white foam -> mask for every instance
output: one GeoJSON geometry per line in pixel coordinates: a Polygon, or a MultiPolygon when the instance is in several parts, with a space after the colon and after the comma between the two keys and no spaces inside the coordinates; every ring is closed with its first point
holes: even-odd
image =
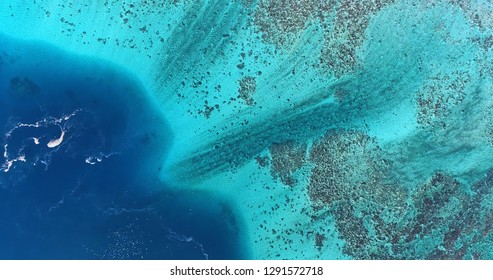
{"type": "Polygon", "coordinates": [[[92,165],[96,164],[96,162],[92,160],[95,158],[91,157],[89,157],[85,159],[85,162],[88,164],[92,165]]]}
{"type": "Polygon", "coordinates": [[[48,210],[48,212],[50,212],[55,209],[59,208],[64,202],[64,196],[62,196],[62,197],[58,202],[51,206],[50,207],[48,210]]]}
{"type": "Polygon", "coordinates": [[[36,122],[32,124],[28,123],[19,123],[6,133],[6,138],[9,138],[13,132],[14,131],[19,128],[24,127],[38,128],[44,126],[46,126],[47,122],[46,119],[43,119],[43,120],[36,122]]]}
{"type": "Polygon", "coordinates": [[[168,231],[168,239],[170,240],[174,240],[182,242],[187,242],[187,243],[191,242],[193,243],[200,248],[202,254],[206,260],[210,259],[208,254],[205,250],[203,244],[197,241],[192,237],[181,234],[175,232],[171,229],[170,228],[166,228],[168,231]]]}
{"type": "MultiPolygon", "coordinates": [[[[14,159],[9,159],[9,152],[8,150],[10,138],[11,138],[14,131],[20,128],[39,128],[43,127],[56,126],[60,128],[61,134],[58,138],[50,140],[47,144],[47,148],[55,148],[62,144],[64,140],[66,132],[67,121],[77,114],[82,109],[77,109],[70,114],[61,116],[60,118],[57,118],[50,116],[45,117],[42,119],[33,123],[25,123],[19,122],[11,129],[6,133],[4,138],[7,143],[3,145],[4,151],[3,150],[4,163],[0,167],[0,171],[9,172],[15,162],[19,161],[23,162],[27,162],[26,156],[22,154],[23,146],[17,153],[18,157],[14,159]]],[[[26,138],[33,141],[35,145],[39,145],[42,137],[30,137],[26,138]]],[[[50,159],[40,160],[41,164],[42,162],[48,169],[49,160],[50,159]]],[[[38,161],[37,159],[31,164],[37,165],[38,161]]],[[[46,154],[49,155],[50,153],[46,154]]]]}
{"type": "Polygon", "coordinates": [[[6,158],[7,160],[8,156],[8,149],[7,151],[8,147],[8,144],[5,144],[4,147],[4,155],[3,153],[4,158],[6,158]]]}
{"type": "Polygon", "coordinates": [[[3,170],[5,173],[9,172],[10,169],[13,164],[13,161],[7,161],[6,164],[3,165],[3,170]]]}
{"type": "Polygon", "coordinates": [[[8,172],[13,163],[11,163],[13,162],[8,160],[8,144],[5,144],[4,147],[4,151],[3,155],[5,159],[4,165],[3,163],[2,165],[2,169],[4,172],[8,172]]]}
{"type": "Polygon", "coordinates": [[[118,154],[120,154],[117,152],[113,152],[108,154],[100,153],[96,156],[90,156],[85,159],[85,162],[88,164],[93,165],[97,163],[99,163],[103,161],[103,158],[108,158],[113,155],[118,154]]]}
{"type": "Polygon", "coordinates": [[[26,162],[26,158],[25,155],[19,155],[17,158],[10,160],[7,159],[3,165],[2,164],[2,169],[5,173],[9,172],[11,167],[12,167],[15,162],[19,161],[26,162]]]}

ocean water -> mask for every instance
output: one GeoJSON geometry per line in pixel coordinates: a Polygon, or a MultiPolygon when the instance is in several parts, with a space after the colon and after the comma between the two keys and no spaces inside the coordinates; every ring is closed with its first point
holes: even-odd
{"type": "Polygon", "coordinates": [[[493,259],[493,43],[493,2],[489,0],[363,0],[359,1],[337,0],[304,1],[286,0],[122,1],[46,1],[0,1],[0,33],[5,34],[0,46],[2,146],[0,210],[5,223],[0,224],[3,258],[150,258],[355,259],[493,259]]]}
{"type": "Polygon", "coordinates": [[[230,207],[226,203],[196,192],[171,190],[158,176],[168,150],[173,145],[174,138],[163,113],[152,101],[141,83],[129,73],[110,63],[83,56],[76,56],[50,45],[31,41],[24,42],[0,36],[0,127],[2,154],[0,167],[0,259],[229,259],[240,258],[241,254],[237,247],[238,225],[230,207]]]}

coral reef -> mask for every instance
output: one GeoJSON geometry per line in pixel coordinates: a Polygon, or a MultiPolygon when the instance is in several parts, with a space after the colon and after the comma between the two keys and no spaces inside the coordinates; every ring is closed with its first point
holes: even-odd
{"type": "Polygon", "coordinates": [[[251,106],[255,104],[253,97],[254,94],[256,90],[256,81],[255,77],[247,76],[245,77],[244,77],[238,81],[239,86],[238,93],[238,98],[240,98],[244,100],[247,105],[251,106]]]}
{"type": "Polygon", "coordinates": [[[254,22],[260,32],[265,42],[273,44],[279,49],[288,48],[298,39],[309,24],[317,23],[323,32],[323,45],[320,51],[320,66],[330,69],[336,77],[342,76],[356,69],[358,63],[356,55],[356,51],[361,45],[365,39],[364,33],[372,16],[387,5],[392,4],[394,0],[384,0],[380,1],[370,0],[360,1],[338,0],[308,1],[284,0],[267,1],[261,1],[255,14],[254,22]]]}
{"type": "Polygon", "coordinates": [[[427,126],[447,128],[448,117],[454,107],[458,105],[464,100],[466,93],[466,87],[470,82],[470,75],[465,72],[453,71],[451,75],[435,76],[428,81],[418,93],[416,100],[418,107],[417,122],[423,127],[429,127],[427,126]]]}
{"type": "Polygon", "coordinates": [[[381,151],[371,138],[359,132],[338,131],[330,131],[317,142],[310,151],[310,160],[315,164],[308,189],[313,204],[315,220],[325,220],[329,214],[335,218],[339,234],[346,242],[343,252],[357,259],[458,259],[491,258],[491,253],[484,249],[492,245],[493,239],[492,229],[493,213],[493,171],[489,171],[485,178],[474,183],[469,189],[450,176],[438,171],[428,180],[422,184],[409,189],[392,182],[391,164],[382,157],[381,151]]]}
{"type": "Polygon", "coordinates": [[[279,178],[283,184],[288,186],[292,186],[297,183],[297,179],[293,175],[293,173],[300,169],[303,165],[305,161],[305,155],[307,147],[306,144],[298,144],[293,141],[287,141],[282,143],[273,143],[269,148],[271,156],[271,163],[270,172],[274,179],[279,178]]]}

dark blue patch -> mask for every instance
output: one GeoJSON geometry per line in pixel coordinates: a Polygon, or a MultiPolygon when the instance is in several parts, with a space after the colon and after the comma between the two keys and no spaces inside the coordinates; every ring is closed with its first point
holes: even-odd
{"type": "Polygon", "coordinates": [[[128,74],[100,62],[68,55],[51,47],[31,43],[23,44],[0,37],[0,128],[3,136],[0,149],[0,259],[232,259],[242,257],[237,245],[238,231],[235,217],[227,205],[196,194],[170,192],[157,178],[168,147],[172,141],[172,134],[162,116],[136,81],[128,74]]]}

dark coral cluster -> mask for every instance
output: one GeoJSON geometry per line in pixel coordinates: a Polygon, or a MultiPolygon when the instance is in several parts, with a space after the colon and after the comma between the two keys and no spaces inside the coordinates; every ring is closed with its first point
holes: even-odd
{"type": "Polygon", "coordinates": [[[484,31],[493,28],[493,20],[491,16],[493,12],[493,5],[488,1],[482,1],[460,0],[448,0],[453,5],[458,6],[461,10],[468,18],[471,22],[473,26],[475,26],[484,31]]]}
{"type": "Polygon", "coordinates": [[[293,173],[300,169],[305,162],[305,156],[307,147],[305,143],[300,144],[293,141],[287,141],[282,143],[273,143],[269,148],[271,156],[271,162],[270,171],[272,175],[275,179],[279,178],[282,183],[288,186],[293,186],[297,183],[297,179],[293,175],[293,173]]]}
{"type": "Polygon", "coordinates": [[[256,81],[255,77],[247,76],[244,77],[238,81],[239,86],[238,93],[238,98],[243,99],[247,105],[251,106],[255,104],[253,97],[254,94],[256,90],[256,81]]]}
{"type": "Polygon", "coordinates": [[[356,49],[362,45],[365,38],[364,33],[372,16],[394,0],[368,0],[362,1],[340,0],[327,0],[319,1],[311,0],[305,1],[285,0],[267,1],[261,1],[255,15],[255,24],[262,35],[264,41],[272,44],[281,49],[292,45],[310,23],[317,22],[322,29],[324,42],[320,54],[320,63],[322,67],[328,67],[337,78],[353,70],[357,67],[356,49]]]}
{"type": "Polygon", "coordinates": [[[454,71],[449,75],[445,75],[435,76],[429,80],[417,94],[416,100],[418,109],[417,122],[423,127],[438,127],[447,128],[447,118],[451,113],[453,108],[460,104],[466,96],[466,87],[472,79],[468,73],[460,71],[454,71]]]}
{"type": "Polygon", "coordinates": [[[377,234],[380,230],[372,228],[372,220],[382,220],[379,222],[396,222],[394,217],[402,214],[402,206],[405,200],[405,193],[403,189],[388,182],[390,163],[383,158],[381,150],[374,139],[361,132],[342,130],[331,130],[314,144],[310,151],[310,160],[314,165],[308,188],[308,192],[315,209],[314,219],[326,219],[326,212],[322,211],[327,208],[336,221],[337,228],[342,239],[346,240],[345,253],[357,258],[371,258],[371,255],[385,250],[379,239],[372,238],[371,233],[377,234]]]}
{"type": "MultiPolygon", "coordinates": [[[[314,225],[329,224],[334,220],[339,238],[344,239],[343,253],[355,259],[489,259],[493,257],[490,248],[493,244],[493,169],[484,178],[472,184],[461,183],[449,174],[437,170],[429,179],[410,187],[404,182],[399,182],[397,168],[380,147],[375,139],[359,131],[339,129],[332,129],[312,144],[305,158],[307,145],[291,141],[273,144],[269,149],[271,157],[270,165],[262,160],[263,166],[270,166],[272,175],[288,185],[296,183],[293,173],[305,167],[312,168],[307,188],[312,207],[303,214],[310,216],[314,225]]],[[[318,229],[311,234],[303,234],[307,238],[311,238],[314,246],[322,255],[325,242],[330,238],[323,229],[318,229]]]]}
{"type": "Polygon", "coordinates": [[[317,142],[310,151],[310,159],[315,165],[312,172],[308,189],[314,208],[313,220],[327,220],[327,213],[334,217],[340,237],[345,240],[344,253],[358,259],[455,259],[492,258],[491,254],[487,248],[493,244],[492,224],[493,220],[493,171],[489,172],[485,178],[475,183],[469,188],[448,175],[437,171],[428,181],[412,188],[404,188],[392,179],[392,164],[384,159],[381,151],[372,139],[360,132],[340,131],[330,131],[317,142]]]}
{"type": "Polygon", "coordinates": [[[40,92],[40,88],[33,81],[27,77],[19,76],[20,77],[15,77],[11,79],[10,84],[10,90],[15,94],[24,96],[35,95],[39,93],[40,92]]]}
{"type": "Polygon", "coordinates": [[[309,21],[319,17],[323,17],[324,13],[334,8],[335,0],[307,0],[303,1],[289,0],[261,0],[256,11],[254,20],[256,25],[262,33],[262,37],[266,42],[271,43],[280,48],[292,44],[301,30],[305,29],[309,21]]]}
{"type": "Polygon", "coordinates": [[[387,0],[377,1],[371,0],[359,1],[343,0],[338,2],[335,8],[337,12],[333,23],[333,28],[327,28],[326,23],[323,24],[324,28],[324,45],[321,51],[320,61],[322,65],[328,67],[333,71],[335,76],[339,77],[354,70],[358,64],[356,54],[357,48],[360,47],[365,39],[365,31],[369,24],[371,17],[385,6],[393,3],[393,0],[387,0]]]}
{"type": "Polygon", "coordinates": [[[374,140],[363,133],[355,131],[337,130],[331,130],[319,140],[315,142],[310,150],[309,160],[316,165],[312,170],[309,187],[309,195],[313,201],[328,203],[339,201],[347,195],[356,198],[360,197],[356,193],[365,188],[364,185],[373,185],[381,183],[387,169],[387,165],[380,155],[380,149],[374,140]]]}
{"type": "Polygon", "coordinates": [[[393,229],[393,242],[391,243],[392,253],[389,257],[403,259],[488,259],[492,257],[489,249],[493,244],[493,235],[491,231],[493,216],[492,198],[493,174],[491,170],[485,177],[472,185],[470,189],[448,175],[437,172],[425,183],[417,187],[410,196],[410,202],[408,211],[401,221],[399,226],[393,229]]]}

